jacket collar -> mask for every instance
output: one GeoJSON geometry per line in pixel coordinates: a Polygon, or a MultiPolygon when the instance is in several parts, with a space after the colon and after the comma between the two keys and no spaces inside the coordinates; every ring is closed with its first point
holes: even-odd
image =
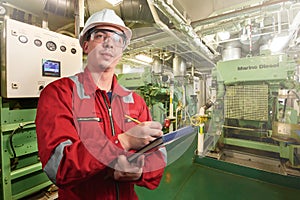
{"type": "MultiPolygon", "coordinates": [[[[85,93],[88,95],[94,94],[97,90],[100,90],[93,80],[90,72],[87,67],[83,70],[85,71],[79,75],[79,81],[83,83],[85,93]]],[[[112,82],[112,89],[113,95],[115,94],[122,97],[124,96],[128,96],[132,91],[129,90],[118,84],[118,81],[116,75],[114,74],[112,82]]]]}

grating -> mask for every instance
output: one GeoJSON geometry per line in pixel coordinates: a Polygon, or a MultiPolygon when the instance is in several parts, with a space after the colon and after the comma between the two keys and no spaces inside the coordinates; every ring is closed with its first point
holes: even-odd
{"type": "Polygon", "coordinates": [[[226,86],[225,103],[225,118],[238,119],[249,120],[264,121],[268,121],[268,85],[239,85],[235,86],[226,86]]]}

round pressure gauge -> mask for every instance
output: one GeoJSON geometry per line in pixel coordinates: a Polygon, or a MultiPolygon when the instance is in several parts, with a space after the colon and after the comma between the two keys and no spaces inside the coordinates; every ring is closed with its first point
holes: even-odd
{"type": "Polygon", "coordinates": [[[6,14],[6,10],[4,6],[0,5],[0,15],[2,15],[6,14]]]}
{"type": "Polygon", "coordinates": [[[22,35],[21,34],[18,38],[21,43],[27,43],[28,42],[28,38],[26,36],[22,35]]]}
{"type": "Polygon", "coordinates": [[[60,50],[63,52],[67,51],[66,50],[66,46],[62,45],[61,47],[60,45],[60,50]]]}
{"type": "Polygon", "coordinates": [[[38,39],[35,39],[34,42],[35,45],[39,47],[42,45],[42,41],[38,39]]]}
{"type": "Polygon", "coordinates": [[[51,51],[55,51],[57,47],[55,43],[52,41],[48,41],[46,44],[47,49],[51,51]]]}
{"type": "Polygon", "coordinates": [[[74,48],[72,48],[71,51],[72,54],[76,54],[77,50],[74,48]]]}

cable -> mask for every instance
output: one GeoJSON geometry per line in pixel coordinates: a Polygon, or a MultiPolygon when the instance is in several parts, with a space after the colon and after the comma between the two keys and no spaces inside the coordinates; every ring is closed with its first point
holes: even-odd
{"type": "Polygon", "coordinates": [[[12,132],[9,137],[10,146],[13,154],[13,161],[12,166],[17,166],[15,165],[19,162],[18,161],[17,157],[16,152],[13,145],[13,137],[17,132],[18,131],[22,129],[26,126],[30,125],[35,124],[34,122],[30,122],[25,124],[20,123],[18,127],[12,131],[12,132]]]}

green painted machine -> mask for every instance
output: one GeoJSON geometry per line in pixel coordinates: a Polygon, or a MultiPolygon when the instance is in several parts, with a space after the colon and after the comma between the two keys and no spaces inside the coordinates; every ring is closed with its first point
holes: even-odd
{"type": "Polygon", "coordinates": [[[165,125],[165,133],[171,130],[175,130],[181,127],[190,123],[190,119],[189,118],[197,113],[197,98],[194,85],[197,80],[192,79],[188,76],[186,77],[182,76],[174,77],[172,73],[168,72],[160,73],[153,73],[149,67],[146,67],[143,73],[135,73],[119,74],[118,77],[119,83],[125,87],[131,89],[135,91],[143,97],[150,110],[153,120],[158,121],[165,125]]]}
{"type": "Polygon", "coordinates": [[[0,186],[1,194],[0,199],[6,200],[11,199],[19,199],[29,195],[51,185],[51,183],[46,175],[42,170],[42,167],[37,152],[37,146],[35,128],[34,122],[35,118],[36,106],[37,99],[12,100],[8,99],[0,98],[1,102],[0,112],[1,116],[1,188],[0,186]]]}
{"type": "Polygon", "coordinates": [[[210,124],[205,135],[204,152],[208,156],[245,166],[285,175],[300,176],[300,135],[299,92],[300,86],[298,77],[296,77],[297,65],[294,60],[285,55],[263,55],[265,56],[247,57],[240,59],[219,62],[213,72],[212,90],[215,90],[216,97],[212,112],[210,114],[210,124]]]}

